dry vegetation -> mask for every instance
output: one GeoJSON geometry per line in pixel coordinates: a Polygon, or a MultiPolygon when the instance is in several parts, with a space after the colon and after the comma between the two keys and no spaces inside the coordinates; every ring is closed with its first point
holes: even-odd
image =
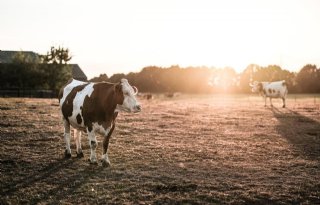
{"type": "MultiPolygon", "coordinates": [[[[320,204],[320,99],[311,97],[307,98],[290,98],[285,109],[281,108],[281,101],[274,100],[275,108],[263,107],[262,98],[250,96],[182,96],[172,99],[157,97],[151,100],[142,100],[143,112],[138,114],[120,114],[110,147],[109,156],[112,164],[112,168],[104,168],[100,165],[90,165],[87,160],[90,152],[87,137],[82,137],[85,159],[77,159],[74,151],[72,159],[63,159],[64,148],[63,131],[57,100],[0,98],[0,191],[1,195],[0,204],[97,204],[235,204],[320,204]]],[[[99,143],[97,153],[100,158],[102,150],[101,144],[102,138],[98,137],[99,143]]]]}

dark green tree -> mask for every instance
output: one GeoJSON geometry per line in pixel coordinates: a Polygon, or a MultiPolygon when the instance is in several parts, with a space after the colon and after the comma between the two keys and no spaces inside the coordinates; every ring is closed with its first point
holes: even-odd
{"type": "Polygon", "coordinates": [[[311,93],[315,93],[320,92],[320,69],[317,69],[316,65],[307,64],[301,69],[297,75],[296,79],[299,89],[300,92],[311,93]]]}
{"type": "Polygon", "coordinates": [[[108,74],[100,74],[100,76],[99,77],[95,77],[89,80],[91,82],[103,82],[103,81],[107,82],[109,79],[107,75],[108,74]]]}
{"type": "Polygon", "coordinates": [[[238,84],[239,88],[239,92],[243,93],[247,93],[251,92],[251,89],[249,85],[251,83],[253,83],[254,79],[253,80],[254,74],[254,73],[261,69],[262,68],[258,65],[254,64],[251,64],[246,67],[246,68],[239,76],[239,80],[238,84]]]}
{"type": "Polygon", "coordinates": [[[67,64],[71,59],[72,58],[69,53],[69,49],[67,48],[60,47],[56,48],[52,46],[46,55],[41,56],[43,64],[42,65],[42,70],[43,70],[45,74],[44,78],[46,83],[45,83],[48,88],[49,89],[54,90],[57,92],[67,80],[71,78],[72,76],[71,70],[71,66],[67,64]]]}
{"type": "Polygon", "coordinates": [[[126,75],[122,73],[118,74],[120,73],[116,74],[115,74],[109,78],[109,81],[114,83],[121,82],[119,81],[123,78],[126,78],[126,75]]]}
{"type": "Polygon", "coordinates": [[[17,88],[22,89],[34,89],[40,87],[37,80],[40,76],[39,68],[38,65],[40,61],[41,60],[37,57],[33,57],[24,53],[25,52],[17,52],[17,54],[13,57],[11,67],[13,73],[14,73],[11,78],[9,78],[11,82],[15,83],[17,88]]]}

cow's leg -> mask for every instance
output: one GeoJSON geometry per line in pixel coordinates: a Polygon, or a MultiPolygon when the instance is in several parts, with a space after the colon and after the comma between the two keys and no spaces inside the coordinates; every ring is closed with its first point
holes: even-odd
{"type": "Polygon", "coordinates": [[[271,96],[270,99],[270,106],[273,107],[272,100],[271,96]]]}
{"type": "Polygon", "coordinates": [[[65,119],[63,119],[64,127],[64,137],[66,145],[65,156],[65,158],[70,158],[71,156],[70,141],[70,123],[65,119]]]}
{"type": "Polygon", "coordinates": [[[102,165],[106,167],[110,166],[111,163],[110,163],[107,152],[108,151],[109,141],[115,127],[115,124],[113,124],[111,128],[107,133],[106,131],[106,134],[104,138],[103,145],[103,153],[101,161],[102,161],[102,165]]]}
{"type": "Polygon", "coordinates": [[[285,101],[286,101],[285,97],[282,97],[283,105],[282,107],[285,108],[286,106],[285,101]]]}
{"type": "Polygon", "coordinates": [[[89,140],[90,149],[91,149],[90,159],[90,163],[95,164],[97,164],[96,152],[97,142],[95,134],[93,130],[89,131],[89,129],[87,129],[88,136],[89,140]]]}
{"type": "Polygon", "coordinates": [[[82,134],[80,130],[75,129],[74,132],[74,137],[76,144],[77,157],[80,158],[84,157],[81,146],[81,134],[82,134]]]}
{"type": "Polygon", "coordinates": [[[266,105],[267,97],[264,97],[265,103],[264,107],[268,106],[266,105]]]}

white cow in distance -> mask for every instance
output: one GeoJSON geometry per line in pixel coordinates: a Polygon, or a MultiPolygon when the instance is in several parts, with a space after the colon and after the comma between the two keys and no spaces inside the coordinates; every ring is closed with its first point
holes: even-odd
{"type": "Polygon", "coordinates": [[[283,81],[267,82],[259,82],[255,81],[252,85],[251,83],[249,84],[252,88],[252,92],[258,93],[264,97],[265,103],[265,107],[266,105],[266,98],[269,97],[270,99],[270,105],[273,106],[272,103],[272,98],[281,98],[283,102],[283,108],[287,107],[286,106],[286,97],[288,92],[287,85],[284,79],[283,81]]]}

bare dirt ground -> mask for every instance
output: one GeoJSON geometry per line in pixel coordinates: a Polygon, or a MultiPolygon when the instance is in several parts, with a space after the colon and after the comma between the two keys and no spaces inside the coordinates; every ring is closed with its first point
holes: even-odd
{"type": "MultiPolygon", "coordinates": [[[[289,98],[287,108],[281,108],[281,100],[274,100],[275,108],[265,107],[261,97],[245,96],[182,96],[173,99],[157,97],[149,101],[141,99],[143,112],[136,114],[120,113],[117,120],[117,126],[110,143],[109,156],[113,167],[105,168],[100,165],[90,165],[87,159],[90,153],[87,136],[83,136],[82,140],[85,158],[80,159],[76,158],[74,141],[72,141],[73,157],[69,159],[63,159],[64,148],[63,129],[57,100],[37,99],[0,98],[0,204],[320,204],[320,98],[289,98]]],[[[98,137],[98,147],[97,152],[99,159],[102,152],[102,137],[98,137]]]]}

